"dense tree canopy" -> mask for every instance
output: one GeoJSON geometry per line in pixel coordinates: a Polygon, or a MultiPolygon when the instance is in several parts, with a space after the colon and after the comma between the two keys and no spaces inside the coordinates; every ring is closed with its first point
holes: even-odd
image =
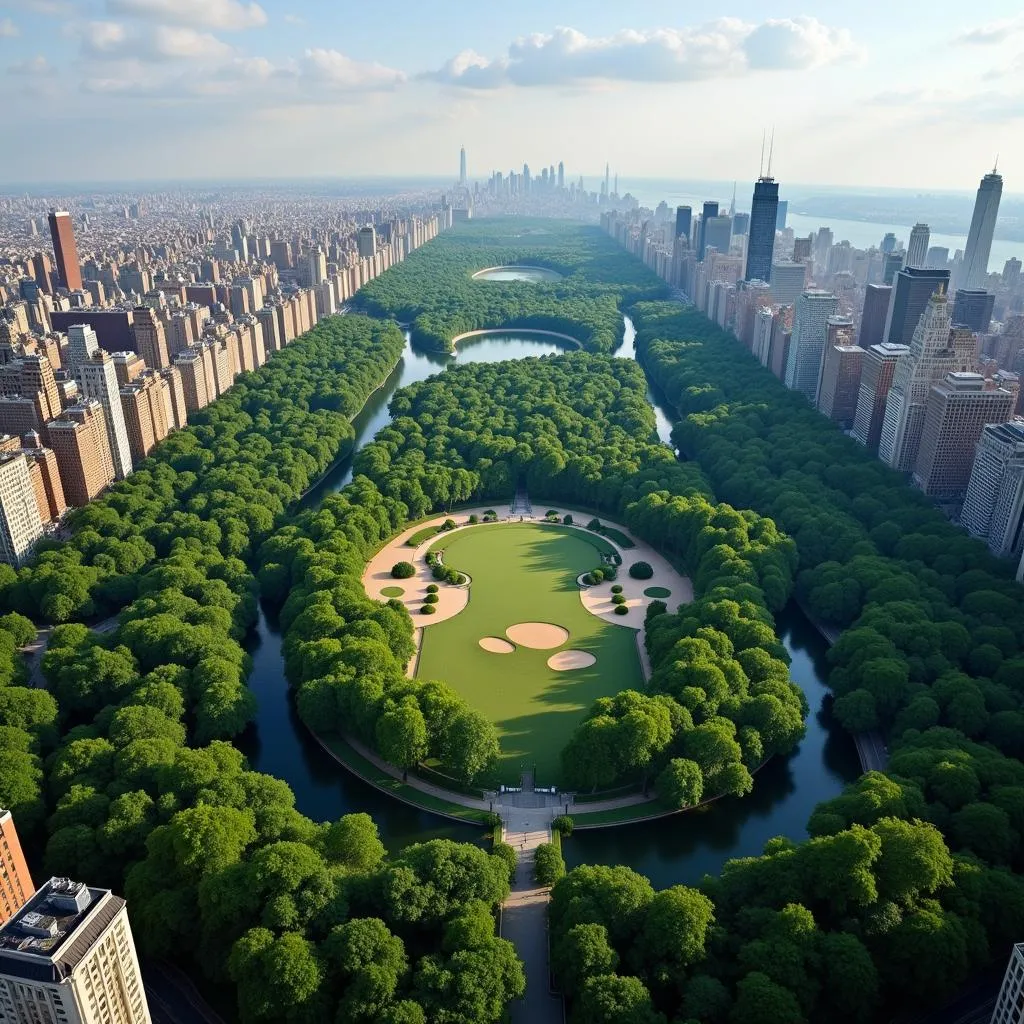
{"type": "Polygon", "coordinates": [[[517,221],[514,229],[501,222],[477,221],[461,224],[360,289],[353,303],[360,310],[410,323],[413,343],[437,351],[452,351],[452,338],[477,329],[518,327],[550,330],[576,338],[589,351],[610,353],[623,336],[619,307],[642,298],[660,298],[668,289],[645,265],[628,257],[597,227],[541,221],[517,221]],[[516,264],[542,266],[564,275],[561,280],[537,283],[473,280],[473,273],[492,266],[516,264]]]}

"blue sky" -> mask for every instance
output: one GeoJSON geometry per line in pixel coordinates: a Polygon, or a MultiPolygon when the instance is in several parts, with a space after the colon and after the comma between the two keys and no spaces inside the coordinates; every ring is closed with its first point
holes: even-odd
{"type": "Polygon", "coordinates": [[[0,79],[13,111],[0,181],[455,174],[459,144],[468,147],[471,174],[565,160],[569,175],[596,175],[608,160],[623,177],[749,179],[756,175],[762,130],[776,128],[776,177],[824,184],[971,189],[997,155],[1010,192],[1024,187],[1024,20],[1018,1],[988,0],[972,5],[932,0],[924,17],[920,4],[873,0],[765,5],[738,0],[726,8],[714,3],[503,0],[473,4],[448,0],[336,0],[0,0],[0,79]]]}

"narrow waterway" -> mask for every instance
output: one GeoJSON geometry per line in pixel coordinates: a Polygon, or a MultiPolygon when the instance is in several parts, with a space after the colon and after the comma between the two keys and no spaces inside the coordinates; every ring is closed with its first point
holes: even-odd
{"type": "MultiPolygon", "coordinates": [[[[767,839],[779,834],[802,839],[806,820],[815,804],[836,794],[860,773],[853,742],[832,720],[828,710],[826,644],[794,604],[780,616],[779,631],[792,659],[791,676],[804,690],[811,710],[806,735],[795,754],[771,762],[758,776],[753,793],[744,799],[721,802],[700,815],[686,814],[647,824],[576,834],[563,848],[569,866],[585,862],[626,864],[650,876],[658,887],[698,879],[706,872],[717,872],[728,858],[758,854],[767,839]]],[[[469,841],[479,840],[480,829],[452,823],[400,803],[353,777],[321,749],[299,720],[283,673],[282,638],[276,617],[263,608],[249,650],[254,662],[249,684],[259,702],[256,720],[240,744],[254,768],[287,781],[295,793],[297,809],[318,822],[359,810],[371,814],[389,850],[439,835],[469,841]]],[[[388,403],[395,390],[442,371],[457,357],[413,351],[408,338],[401,361],[354,420],[356,452],[390,421],[388,403]]],[[[509,333],[471,339],[459,347],[458,362],[490,362],[564,352],[557,342],[509,333]]],[[[303,500],[309,508],[351,481],[351,458],[335,467],[303,500]]],[[[647,396],[656,415],[658,438],[670,444],[672,410],[662,395],[651,387],[647,396]]],[[[635,359],[633,323],[626,317],[624,341],[616,355],[635,359]]]]}

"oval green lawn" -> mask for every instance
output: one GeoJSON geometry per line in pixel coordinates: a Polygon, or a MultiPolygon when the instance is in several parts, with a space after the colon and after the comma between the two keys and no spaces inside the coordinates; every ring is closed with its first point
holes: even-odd
{"type": "Polygon", "coordinates": [[[472,577],[468,607],[455,617],[425,628],[417,675],[423,679],[444,679],[498,727],[502,754],[498,774],[500,782],[517,784],[522,767],[536,766],[536,783],[541,786],[560,783],[560,752],[595,699],[644,685],[633,628],[606,622],[584,610],[575,577],[597,564],[600,539],[572,529],[554,529],[538,524],[500,524],[476,526],[444,538],[445,561],[472,577]],[[556,650],[533,650],[520,646],[511,654],[497,656],[478,647],[483,636],[504,636],[509,625],[529,621],[553,622],[569,630],[569,640],[556,650]],[[559,672],[548,668],[546,661],[558,649],[576,649],[591,652],[597,660],[590,668],[559,672]]]}
{"type": "Polygon", "coordinates": [[[667,588],[656,586],[652,586],[643,591],[644,595],[651,598],[666,598],[671,596],[671,591],[667,588]]]}
{"type": "Polygon", "coordinates": [[[387,598],[400,597],[404,594],[404,588],[397,586],[386,586],[381,589],[381,595],[387,598]]]}

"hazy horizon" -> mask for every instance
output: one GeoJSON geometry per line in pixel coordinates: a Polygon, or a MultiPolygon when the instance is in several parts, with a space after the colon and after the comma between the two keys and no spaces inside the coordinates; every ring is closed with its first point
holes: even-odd
{"type": "Polygon", "coordinates": [[[10,183],[90,182],[294,177],[402,177],[411,160],[423,175],[454,178],[460,144],[466,144],[472,178],[527,161],[564,162],[569,180],[598,176],[607,162],[625,178],[751,181],[757,176],[763,132],[775,131],[773,172],[780,181],[818,182],[823,187],[971,191],[997,157],[1010,186],[1024,160],[1020,87],[1024,56],[1024,20],[1012,0],[988,0],[970,9],[938,0],[923,19],[913,6],[865,0],[854,11],[835,0],[805,6],[786,0],[766,18],[762,5],[736,0],[726,12],[709,0],[694,0],[684,15],[669,0],[645,0],[628,8],[571,0],[479,6],[468,16],[449,16],[413,0],[343,9],[324,0],[295,4],[280,0],[0,0],[0,61],[9,99],[28,125],[6,151],[2,177],[10,183]]]}

